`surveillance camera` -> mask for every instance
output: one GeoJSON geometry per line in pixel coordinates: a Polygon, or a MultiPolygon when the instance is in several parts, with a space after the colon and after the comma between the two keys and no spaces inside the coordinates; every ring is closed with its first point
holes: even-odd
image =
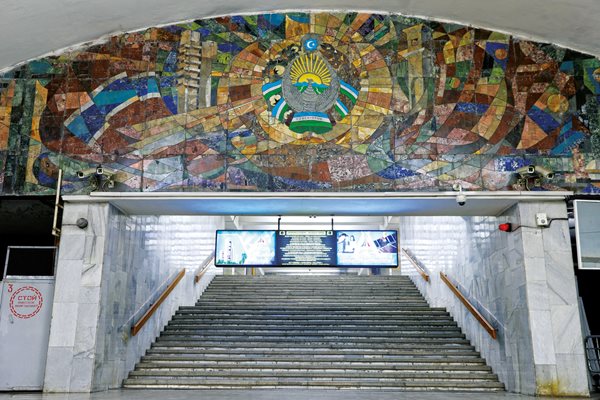
{"type": "Polygon", "coordinates": [[[454,183],[452,186],[453,190],[456,191],[462,191],[462,186],[458,183],[454,183]]]}
{"type": "Polygon", "coordinates": [[[100,166],[99,165],[96,169],[96,174],[99,175],[103,175],[104,173],[104,171],[102,167],[100,166]]]}
{"type": "Polygon", "coordinates": [[[529,165],[520,168],[516,170],[517,173],[522,176],[525,175],[530,175],[535,173],[536,171],[536,167],[533,165],[529,165]]]}
{"type": "Polygon", "coordinates": [[[538,166],[535,167],[535,172],[536,172],[542,175],[545,179],[550,180],[554,179],[555,175],[554,172],[544,167],[538,166]]]}
{"type": "Polygon", "coordinates": [[[462,194],[457,195],[456,198],[456,202],[457,202],[459,206],[464,206],[466,203],[466,199],[467,201],[466,195],[462,194]]]}
{"type": "Polygon", "coordinates": [[[112,179],[107,182],[107,188],[112,189],[114,188],[115,184],[114,179],[113,181],[112,179]]]}
{"type": "Polygon", "coordinates": [[[78,178],[83,179],[85,177],[85,173],[82,171],[77,171],[76,174],[78,178]]]}

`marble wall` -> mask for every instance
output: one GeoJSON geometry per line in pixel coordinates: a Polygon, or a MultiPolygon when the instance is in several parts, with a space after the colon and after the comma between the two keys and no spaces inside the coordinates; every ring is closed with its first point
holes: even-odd
{"type": "Polygon", "coordinates": [[[108,204],[66,204],[56,280],[56,291],[61,293],[55,298],[44,391],[85,392],[119,387],[124,379],[180,305],[192,305],[215,274],[207,274],[199,284],[193,284],[193,272],[203,258],[204,249],[212,249],[215,229],[223,227],[223,217],[127,216],[108,204]],[[131,317],[143,313],[148,299],[157,298],[157,289],[182,268],[186,268],[186,275],[160,308],[136,336],[130,337],[131,317]],[[82,217],[89,219],[89,225],[84,231],[74,226],[75,220],[82,217]]]}
{"type": "Polygon", "coordinates": [[[566,207],[560,202],[541,203],[520,203],[498,217],[403,217],[400,224],[401,247],[406,248],[431,271],[431,283],[426,283],[415,271],[406,258],[402,258],[402,273],[410,275],[432,306],[446,307],[510,392],[543,395],[586,395],[588,390],[587,376],[567,223],[557,219],[546,229],[524,227],[535,226],[535,212],[546,212],[550,218],[566,218],[566,207]],[[446,273],[477,308],[498,329],[498,337],[495,341],[481,326],[440,279],[439,271],[446,273]],[[498,231],[498,223],[509,222],[523,227],[512,233],[498,231]]]}
{"type": "Polygon", "coordinates": [[[193,273],[204,257],[199,257],[190,265],[188,273],[155,314],[135,337],[130,335],[131,323],[127,322],[149,298],[156,298],[155,291],[164,282],[186,266],[186,260],[175,256],[188,252],[193,253],[195,246],[213,247],[214,231],[223,227],[223,217],[206,216],[190,217],[160,216],[127,216],[111,208],[108,231],[109,242],[106,249],[100,307],[100,318],[96,350],[93,389],[98,390],[120,387],[123,380],[138,361],[179,306],[193,304],[200,294],[193,282],[193,273]],[[206,232],[207,236],[200,236],[190,240],[178,238],[176,234],[193,235],[198,232],[206,232]],[[177,250],[174,238],[184,247],[177,250]],[[182,232],[181,226],[187,228],[182,232]]]}

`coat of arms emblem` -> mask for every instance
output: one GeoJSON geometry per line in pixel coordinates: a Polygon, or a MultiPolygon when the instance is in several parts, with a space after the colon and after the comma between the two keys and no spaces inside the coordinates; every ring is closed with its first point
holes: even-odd
{"type": "Polygon", "coordinates": [[[342,119],[350,112],[349,105],[355,105],[359,92],[353,87],[338,77],[337,73],[331,65],[318,51],[319,44],[317,38],[309,37],[304,40],[303,50],[292,59],[286,68],[281,79],[274,82],[267,83],[262,86],[262,92],[265,99],[271,108],[271,115],[297,133],[312,132],[320,134],[330,131],[333,127],[335,120],[331,113],[335,110],[342,119]],[[347,101],[342,101],[343,96],[347,101]]]}

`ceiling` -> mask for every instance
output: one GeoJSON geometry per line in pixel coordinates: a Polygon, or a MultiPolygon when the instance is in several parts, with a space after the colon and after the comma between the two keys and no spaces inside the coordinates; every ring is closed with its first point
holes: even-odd
{"type": "Polygon", "coordinates": [[[301,216],[316,215],[324,216],[337,215],[356,216],[383,215],[497,215],[517,202],[513,199],[471,199],[462,207],[458,206],[454,196],[445,199],[409,198],[405,199],[371,198],[288,198],[284,199],[274,198],[248,198],[238,199],[234,198],[174,199],[112,199],[110,203],[128,214],[161,215],[159,214],[178,215],[297,215],[301,216]]]}
{"type": "Polygon", "coordinates": [[[126,214],[135,215],[198,215],[269,216],[389,216],[414,215],[427,216],[432,215],[455,216],[495,216],[520,201],[561,201],[572,192],[511,192],[461,192],[467,197],[464,206],[457,205],[457,192],[410,192],[368,193],[346,192],[335,193],[323,192],[297,193],[276,192],[262,193],[216,192],[210,193],[128,192],[93,192],[90,196],[72,195],[62,196],[65,201],[71,203],[85,203],[108,202],[126,214]]]}
{"type": "Polygon", "coordinates": [[[552,43],[600,56],[600,30],[595,28],[600,18],[600,2],[596,0],[469,0],[372,0],[367,3],[357,0],[317,0],[309,2],[293,0],[265,0],[261,2],[252,2],[241,0],[206,1],[166,0],[144,0],[142,8],[137,0],[76,1],[72,0],[10,0],[2,1],[0,19],[0,70],[57,50],[95,40],[111,34],[181,21],[212,16],[245,13],[257,13],[276,10],[365,10],[365,3],[368,11],[393,12],[407,15],[427,17],[505,32],[533,40],[552,43]]]}

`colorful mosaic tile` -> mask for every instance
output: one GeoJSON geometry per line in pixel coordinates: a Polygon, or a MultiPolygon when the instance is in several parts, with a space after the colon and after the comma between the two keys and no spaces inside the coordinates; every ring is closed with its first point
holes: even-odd
{"type": "Polygon", "coordinates": [[[0,188],[3,194],[44,194],[53,192],[59,168],[64,170],[64,193],[84,193],[98,189],[77,175],[102,165],[114,178],[115,188],[100,186],[99,191],[448,191],[455,182],[470,190],[517,190],[515,171],[531,163],[555,171],[556,179],[541,182],[540,190],[568,189],[584,193],[600,192],[600,60],[548,44],[534,43],[497,32],[403,16],[360,13],[287,13],[220,17],[114,36],[105,43],[30,62],[0,76],[0,188]]]}

